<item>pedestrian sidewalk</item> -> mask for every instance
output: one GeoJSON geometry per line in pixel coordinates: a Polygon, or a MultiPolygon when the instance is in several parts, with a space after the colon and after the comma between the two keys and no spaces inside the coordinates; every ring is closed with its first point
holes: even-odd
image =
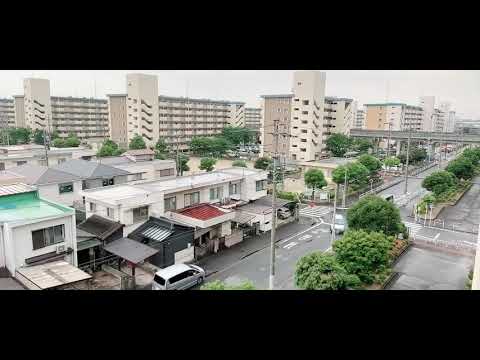
{"type": "MultiPolygon", "coordinates": [[[[210,255],[197,261],[196,264],[204,268],[208,276],[222,270],[245,257],[265,248],[270,246],[270,241],[271,233],[269,231],[260,235],[248,238],[238,244],[226,249],[222,250],[215,254],[210,255]]],[[[298,222],[295,221],[277,228],[276,233],[276,243],[288,237],[296,234],[311,227],[313,222],[304,222],[306,221],[298,222]]]]}

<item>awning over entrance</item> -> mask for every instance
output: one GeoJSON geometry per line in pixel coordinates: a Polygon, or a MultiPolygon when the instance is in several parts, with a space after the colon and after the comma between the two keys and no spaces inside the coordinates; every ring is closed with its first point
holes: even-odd
{"type": "Polygon", "coordinates": [[[97,246],[101,245],[103,243],[99,240],[95,239],[91,239],[89,240],[85,240],[77,243],[77,251],[79,251],[91,248],[97,246]]]}
{"type": "Polygon", "coordinates": [[[105,250],[126,260],[133,264],[137,264],[154,255],[160,250],[151,247],[134,240],[127,238],[121,238],[110,243],[104,247],[104,251],[105,250]]]}
{"type": "Polygon", "coordinates": [[[34,290],[40,290],[56,288],[60,286],[70,284],[92,278],[89,274],[62,260],[39,265],[18,268],[16,272],[16,278],[29,289],[34,290]]]}

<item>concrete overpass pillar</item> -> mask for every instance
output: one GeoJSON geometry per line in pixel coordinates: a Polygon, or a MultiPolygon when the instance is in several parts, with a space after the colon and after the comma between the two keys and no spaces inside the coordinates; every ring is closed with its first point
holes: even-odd
{"type": "Polygon", "coordinates": [[[396,143],[396,156],[398,157],[400,155],[401,149],[401,144],[402,144],[401,140],[397,140],[396,143]]]}

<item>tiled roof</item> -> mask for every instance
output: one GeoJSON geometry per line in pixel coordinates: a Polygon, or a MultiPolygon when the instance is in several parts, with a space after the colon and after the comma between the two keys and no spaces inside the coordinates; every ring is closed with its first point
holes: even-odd
{"type": "Polygon", "coordinates": [[[190,207],[179,211],[180,214],[193,218],[201,220],[208,220],[220,216],[224,215],[226,213],[209,204],[201,204],[196,206],[190,207]]]}
{"type": "Polygon", "coordinates": [[[5,185],[0,186],[0,196],[16,194],[35,191],[37,189],[34,187],[30,186],[23,183],[15,183],[17,184],[5,185]]]}

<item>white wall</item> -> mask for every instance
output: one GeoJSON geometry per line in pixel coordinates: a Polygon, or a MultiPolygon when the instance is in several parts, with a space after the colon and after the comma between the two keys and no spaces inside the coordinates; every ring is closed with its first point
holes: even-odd
{"type": "Polygon", "coordinates": [[[39,185],[38,188],[40,197],[69,206],[72,206],[74,201],[78,201],[82,200],[82,196],[79,194],[82,189],[82,181],[73,181],[74,191],[70,193],[66,193],[60,194],[59,191],[59,184],[55,184],[39,185]]]}
{"type": "Polygon", "coordinates": [[[68,214],[64,217],[51,220],[40,221],[33,223],[12,227],[4,226],[4,234],[6,239],[7,261],[7,267],[11,274],[15,274],[15,270],[20,267],[25,265],[25,259],[55,251],[57,245],[62,245],[74,249],[72,256],[69,256],[66,260],[73,265],[77,266],[76,251],[76,227],[74,215],[68,214]],[[32,231],[33,231],[61,224],[65,224],[65,241],[61,243],[56,244],[33,251],[32,231]]]}
{"type": "Polygon", "coordinates": [[[4,249],[5,245],[3,239],[3,235],[4,227],[2,226],[0,226],[0,267],[5,267],[5,253],[4,249]]]}

